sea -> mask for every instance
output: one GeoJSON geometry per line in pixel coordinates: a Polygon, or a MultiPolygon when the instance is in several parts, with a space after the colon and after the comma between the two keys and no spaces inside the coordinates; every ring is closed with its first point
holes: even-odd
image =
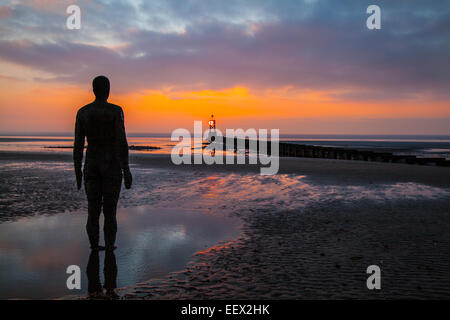
{"type": "MultiPolygon", "coordinates": [[[[381,152],[390,152],[396,155],[414,155],[418,157],[433,157],[450,159],[450,135],[324,135],[280,135],[280,142],[286,142],[309,145],[346,148],[361,150],[369,150],[381,152]]],[[[72,152],[71,148],[73,144],[73,136],[67,134],[62,135],[49,134],[45,135],[0,135],[0,151],[56,152],[72,152]]],[[[170,154],[173,148],[180,141],[172,141],[169,134],[128,134],[128,142],[130,146],[147,146],[156,147],[156,149],[144,150],[131,150],[131,153],[141,153],[170,154]]]]}

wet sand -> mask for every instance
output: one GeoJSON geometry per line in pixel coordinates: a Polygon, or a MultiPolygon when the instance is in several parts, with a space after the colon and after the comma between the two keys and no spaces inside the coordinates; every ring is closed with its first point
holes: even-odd
{"type": "Polygon", "coordinates": [[[406,298],[429,299],[448,299],[450,295],[450,265],[448,231],[449,214],[444,205],[423,204],[425,210],[421,212],[405,204],[392,207],[382,206],[367,208],[342,207],[338,209],[332,208],[309,208],[307,212],[288,212],[282,213],[260,212],[243,217],[246,223],[242,238],[230,243],[216,246],[207,251],[198,253],[193,262],[182,273],[174,273],[171,277],[142,283],[131,290],[124,290],[125,298],[164,299],[402,299],[406,298]],[[366,268],[374,264],[381,268],[381,290],[369,291],[366,286],[366,268]]]}
{"type": "MultiPolygon", "coordinates": [[[[435,186],[446,187],[450,186],[450,167],[441,167],[392,163],[371,162],[348,160],[342,160],[311,158],[280,158],[280,168],[278,174],[298,174],[307,175],[324,182],[359,183],[379,183],[412,182],[422,183],[435,186]]],[[[198,165],[173,165],[169,155],[155,154],[131,154],[131,163],[156,168],[177,169],[197,171],[228,172],[237,172],[260,173],[260,165],[251,165],[247,164],[239,165],[208,165],[204,164],[198,165]]],[[[15,161],[72,161],[72,153],[44,153],[22,152],[10,152],[0,151],[0,160],[15,161]]]]}
{"type": "MultiPolygon", "coordinates": [[[[221,175],[208,187],[217,189],[217,198],[211,208],[227,207],[229,214],[238,216],[243,222],[241,235],[231,242],[219,244],[196,254],[186,268],[161,279],[151,279],[134,287],[119,290],[123,297],[131,299],[315,299],[338,298],[374,299],[403,298],[450,298],[450,168],[324,159],[286,158],[280,160],[280,178],[260,178],[258,167],[246,165],[190,165],[174,166],[167,155],[135,155],[131,159],[136,178],[135,190],[121,195],[120,205],[131,206],[144,204],[171,191],[169,183],[166,190],[158,189],[169,176],[162,175],[161,181],[145,181],[145,170],[167,170],[187,188],[178,197],[188,204],[189,198],[203,190],[198,186],[188,184],[188,180],[198,177],[200,183],[205,183],[210,175],[221,175]],[[381,268],[381,290],[368,290],[366,286],[366,268],[373,263],[381,268]],[[273,195],[258,198],[258,189],[263,194],[264,185],[275,190],[273,195]],[[236,181],[228,187],[228,178],[231,174],[236,181]],[[189,172],[189,176],[183,181],[183,172],[189,172]],[[242,196],[233,198],[233,190],[242,196]]],[[[74,180],[71,169],[57,171],[47,170],[49,176],[44,179],[35,162],[56,165],[70,161],[70,154],[23,154],[2,152],[0,156],[3,195],[27,195],[28,201],[9,202],[3,196],[1,221],[7,221],[19,215],[47,212],[40,204],[70,210],[85,206],[84,193],[73,191],[74,180]],[[29,180],[21,184],[7,182],[18,179],[13,167],[5,167],[19,161],[35,163],[30,168],[21,169],[22,179],[29,180]],[[57,194],[50,192],[56,186],[61,191],[57,194]],[[7,185],[15,185],[16,190],[11,190],[7,185]]]]}

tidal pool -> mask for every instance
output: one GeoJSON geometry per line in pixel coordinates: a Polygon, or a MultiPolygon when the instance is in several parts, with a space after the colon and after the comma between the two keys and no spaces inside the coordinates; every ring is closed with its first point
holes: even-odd
{"type": "MultiPolygon", "coordinates": [[[[29,299],[46,299],[87,293],[88,284],[86,270],[90,253],[88,241],[85,229],[86,211],[80,211],[49,215],[41,215],[0,224],[0,299],[24,298],[29,299]],[[78,265],[81,270],[81,289],[69,290],[66,285],[67,278],[71,275],[65,272],[69,265],[78,265]]],[[[239,236],[240,219],[222,215],[216,215],[199,210],[153,208],[151,205],[118,209],[118,221],[117,248],[114,253],[115,262],[117,266],[117,288],[125,287],[156,277],[162,277],[173,271],[182,270],[191,259],[194,253],[212,246],[221,241],[231,240],[239,236]]],[[[105,253],[100,251],[99,258],[100,281],[104,282],[103,271],[105,253]]],[[[101,218],[101,229],[103,223],[101,218]]]]}

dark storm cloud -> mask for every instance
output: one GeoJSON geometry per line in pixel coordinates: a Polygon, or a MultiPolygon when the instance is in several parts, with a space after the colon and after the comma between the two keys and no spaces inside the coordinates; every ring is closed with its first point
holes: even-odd
{"type": "Polygon", "coordinates": [[[254,1],[171,1],[119,2],[88,7],[83,21],[90,32],[77,34],[53,28],[38,41],[26,39],[26,30],[16,31],[15,37],[0,41],[0,58],[53,74],[52,80],[83,84],[97,74],[108,74],[117,88],[124,92],[132,90],[168,86],[187,88],[220,88],[243,85],[255,88],[269,88],[289,86],[304,89],[340,91],[333,97],[345,99],[380,100],[392,98],[414,98],[420,95],[443,97],[450,91],[450,7],[443,1],[375,1],[382,8],[382,30],[370,31],[365,26],[367,6],[373,2],[359,1],[254,1]],[[109,41],[127,44],[117,47],[103,45],[109,41]],[[102,45],[92,45],[92,39],[101,39],[102,45]]]}

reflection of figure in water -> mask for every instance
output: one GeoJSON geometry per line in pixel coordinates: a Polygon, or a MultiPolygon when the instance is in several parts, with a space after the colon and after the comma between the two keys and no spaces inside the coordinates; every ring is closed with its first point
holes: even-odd
{"type": "Polygon", "coordinates": [[[105,254],[104,267],[104,277],[105,281],[102,289],[102,286],[100,281],[99,268],[99,250],[91,250],[87,267],[88,289],[89,297],[93,299],[101,299],[105,297],[103,293],[103,287],[106,290],[106,298],[113,299],[117,299],[120,297],[116,294],[115,290],[117,286],[116,282],[117,276],[117,267],[115,255],[113,250],[107,250],[105,254]]]}
{"type": "Polygon", "coordinates": [[[133,182],[128,163],[128,146],[125,133],[123,112],[121,107],[108,103],[110,85],[108,79],[103,76],[98,76],[93,81],[93,90],[96,97],[95,101],[81,108],[77,113],[75,129],[75,137],[73,155],[78,189],[80,189],[83,175],[88,202],[88,218],[86,228],[92,250],[113,250],[117,231],[116,212],[117,203],[120,192],[123,172],[125,186],[128,190],[133,182]],[[102,206],[104,215],[104,231],[105,247],[99,245],[99,222],[102,206]],[[81,169],[85,140],[86,136],[88,144],[83,173],[81,169]]]}

